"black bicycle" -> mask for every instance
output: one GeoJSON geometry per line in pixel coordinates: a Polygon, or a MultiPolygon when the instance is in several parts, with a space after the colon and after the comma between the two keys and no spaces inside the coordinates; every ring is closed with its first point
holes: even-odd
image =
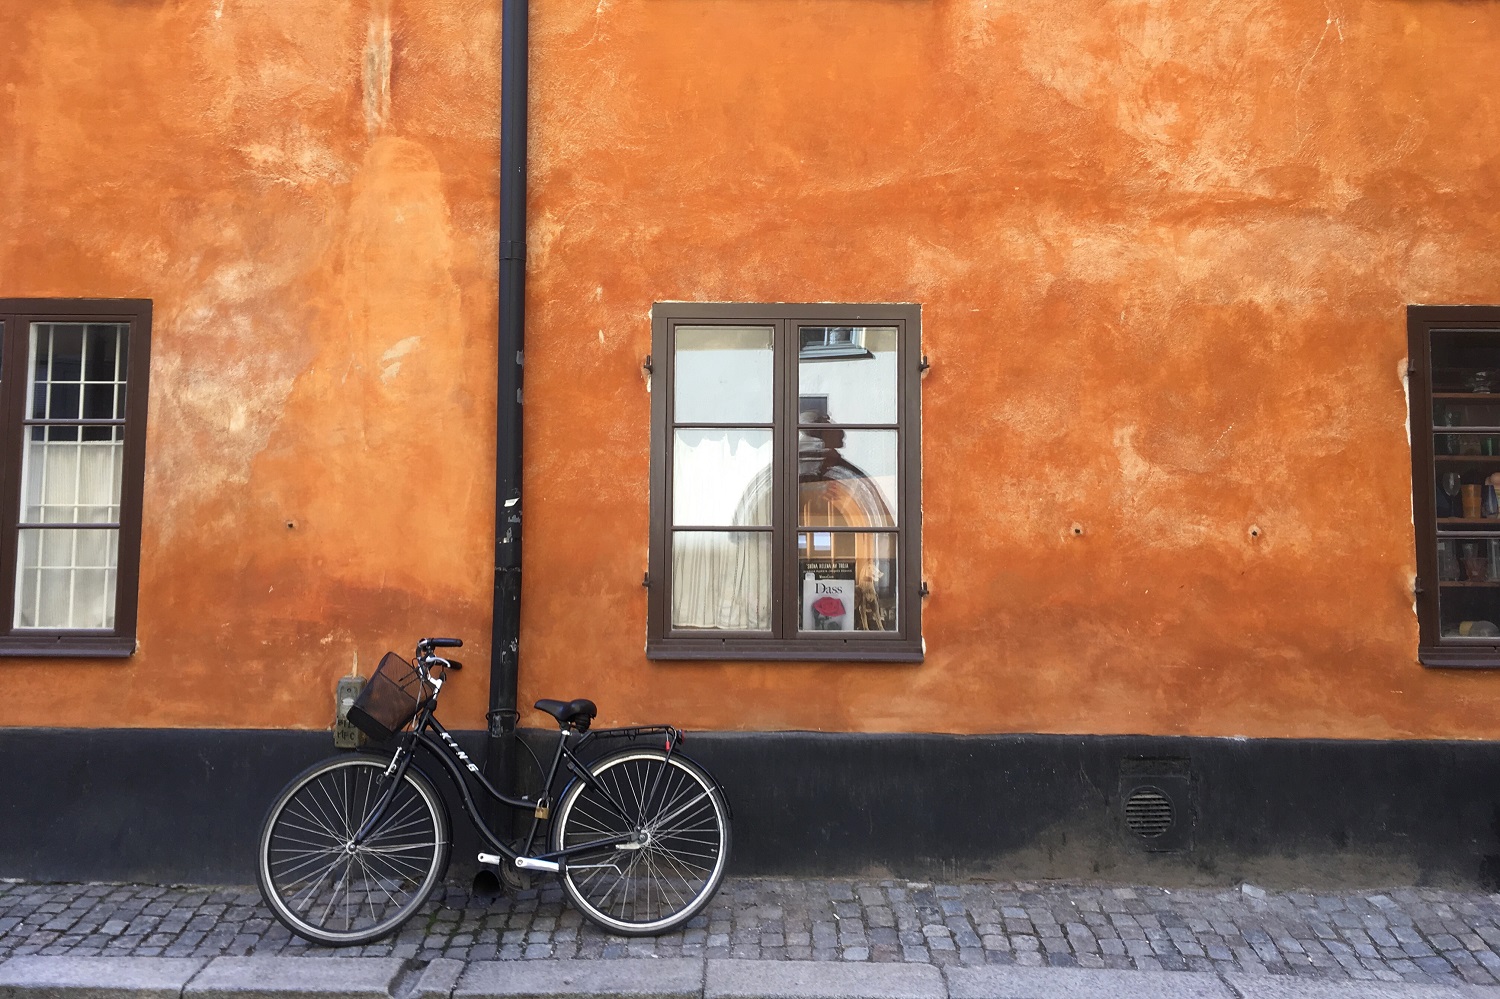
{"type": "Polygon", "coordinates": [[[450,824],[444,799],[417,761],[418,748],[437,761],[454,783],[464,810],[484,843],[497,852],[478,854],[481,865],[558,874],[566,893],[587,918],[613,934],[644,935],[666,932],[687,922],[708,903],[722,880],[731,849],[730,812],[721,787],[705,770],[678,752],[684,734],[667,725],[589,731],[597,709],[588,699],[537,701],[535,707],[555,718],[561,734],[537,798],[512,797],[495,789],[434,716],[443,683],[461,664],[433,651],[463,645],[459,639],[423,638],[411,663],[387,653],[347,716],[386,750],[341,754],[309,767],[283,788],[266,815],[259,838],[258,877],[263,896],[277,918],[293,932],[313,942],[331,945],[362,945],[392,933],[420,909],[445,873],[450,851],[450,824]],[[530,828],[512,844],[505,841],[479,814],[472,787],[511,808],[531,812],[530,828]],[[579,753],[602,740],[650,740],[586,762],[579,753]]]}

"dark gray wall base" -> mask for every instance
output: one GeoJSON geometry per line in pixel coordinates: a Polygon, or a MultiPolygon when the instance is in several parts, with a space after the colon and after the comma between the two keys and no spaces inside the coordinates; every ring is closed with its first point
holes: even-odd
{"type": "MultiPolygon", "coordinates": [[[[924,878],[1083,878],[1168,884],[1254,882],[1270,886],[1458,884],[1500,888],[1500,747],[1490,743],[1194,739],[1190,738],[693,733],[683,749],[718,775],[734,808],[734,872],[743,875],[889,875],[924,878]],[[1127,829],[1124,803],[1132,788],[1149,788],[1136,820],[1171,823],[1149,839],[1127,829]]],[[[0,733],[0,876],[26,879],[230,883],[252,882],[254,841],[262,814],[279,788],[304,766],[333,752],[329,734],[279,731],[9,729],[0,733]]],[[[455,807],[454,878],[472,873],[477,844],[455,807]]],[[[470,754],[481,759],[482,734],[458,734],[470,754]]],[[[526,739],[545,756],[552,736],[531,730],[526,739]]]]}

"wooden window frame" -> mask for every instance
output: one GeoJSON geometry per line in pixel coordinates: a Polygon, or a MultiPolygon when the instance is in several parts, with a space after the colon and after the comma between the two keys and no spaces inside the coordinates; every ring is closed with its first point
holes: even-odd
{"type": "Polygon", "coordinates": [[[1417,569],[1414,591],[1419,627],[1418,661],[1424,666],[1447,668],[1500,668],[1500,638],[1480,639],[1442,635],[1440,619],[1440,583],[1437,549],[1439,530],[1435,500],[1437,470],[1434,441],[1440,430],[1433,426],[1434,398],[1432,362],[1432,334],[1450,331],[1494,331],[1500,349],[1500,306],[1436,306],[1408,305],[1408,382],[1415,541],[1417,569]]]}
{"type": "Polygon", "coordinates": [[[149,299],[0,299],[0,424],[4,431],[0,441],[0,656],[112,658],[130,657],[136,648],[140,548],[152,309],[149,299]],[[109,629],[63,629],[17,628],[13,625],[27,390],[30,379],[29,344],[32,323],[127,323],[128,351],[125,368],[125,405],[114,627],[109,629]]]}
{"type": "Polygon", "coordinates": [[[652,309],[652,412],[647,657],[656,660],[737,660],[921,662],[924,652],[921,630],[921,544],[920,453],[921,309],[915,304],[766,304],[657,302],[652,309]],[[897,627],[891,632],[824,633],[787,631],[787,602],[798,600],[794,542],[796,506],[798,326],[897,326],[897,558],[898,562],[897,627]],[[774,327],[773,480],[776,495],[771,532],[773,548],[772,629],[767,633],[678,630],[671,629],[671,523],[674,362],[673,339],[676,326],[765,326],[774,327]]]}

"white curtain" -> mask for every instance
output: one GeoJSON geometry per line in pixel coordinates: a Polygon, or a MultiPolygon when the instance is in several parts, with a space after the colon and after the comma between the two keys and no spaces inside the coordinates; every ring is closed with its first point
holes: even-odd
{"type": "MultiPolygon", "coordinates": [[[[71,629],[110,628],[114,626],[118,544],[118,528],[24,528],[19,532],[14,621],[16,627],[71,629]]],[[[22,522],[34,524],[118,523],[123,449],[123,441],[29,440],[23,456],[22,522]]]]}
{"type": "MultiPolygon", "coordinates": [[[[672,557],[672,627],[753,631],[771,629],[771,536],[768,532],[674,531],[672,557]]],[[[769,525],[771,516],[771,469],[767,467],[754,476],[741,494],[733,519],[735,525],[769,525]]]]}

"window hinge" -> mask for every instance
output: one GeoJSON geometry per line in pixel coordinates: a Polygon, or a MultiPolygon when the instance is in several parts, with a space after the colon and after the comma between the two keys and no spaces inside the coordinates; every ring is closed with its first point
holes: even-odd
{"type": "Polygon", "coordinates": [[[1409,358],[1406,368],[1406,372],[1408,376],[1415,375],[1417,372],[1417,367],[1413,359],[1409,358]]]}
{"type": "Polygon", "coordinates": [[[651,355],[647,354],[644,359],[642,365],[643,370],[648,374],[654,374],[653,364],[651,355]]]}
{"type": "Polygon", "coordinates": [[[649,572],[643,574],[642,586],[649,588],[650,582],[649,572]]]}
{"type": "Polygon", "coordinates": [[[1422,584],[1420,578],[1414,579],[1413,586],[1413,593],[1416,595],[1420,595],[1426,592],[1422,584]]]}
{"type": "Polygon", "coordinates": [[[928,583],[924,580],[920,583],[919,590],[919,596],[923,598],[927,597],[929,593],[928,583]]]}
{"type": "Polygon", "coordinates": [[[924,353],[921,357],[919,365],[919,371],[924,372],[930,368],[930,363],[928,357],[924,353]]]}

